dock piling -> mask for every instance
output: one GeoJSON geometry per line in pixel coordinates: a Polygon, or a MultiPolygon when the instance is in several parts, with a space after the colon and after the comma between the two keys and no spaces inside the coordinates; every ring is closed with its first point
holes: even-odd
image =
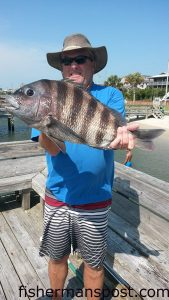
{"type": "Polygon", "coordinates": [[[14,132],[14,120],[13,116],[9,115],[8,118],[8,131],[10,131],[14,132]]]}

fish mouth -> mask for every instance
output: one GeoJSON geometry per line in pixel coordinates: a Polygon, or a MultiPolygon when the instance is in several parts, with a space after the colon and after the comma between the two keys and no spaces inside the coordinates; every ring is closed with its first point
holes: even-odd
{"type": "Polygon", "coordinates": [[[20,106],[19,105],[15,98],[12,96],[9,96],[5,97],[5,106],[6,110],[11,111],[11,112],[15,110],[19,109],[20,106]],[[8,106],[9,105],[11,106],[8,106]]]}

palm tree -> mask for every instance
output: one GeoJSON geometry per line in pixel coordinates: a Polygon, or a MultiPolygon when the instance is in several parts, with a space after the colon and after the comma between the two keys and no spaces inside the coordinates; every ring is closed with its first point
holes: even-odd
{"type": "Polygon", "coordinates": [[[130,74],[125,77],[125,82],[130,84],[133,90],[133,102],[135,102],[135,90],[138,85],[144,82],[144,78],[139,72],[135,72],[137,73],[130,74]]]}
{"type": "Polygon", "coordinates": [[[116,75],[112,75],[109,77],[108,78],[104,83],[104,85],[109,86],[113,86],[117,88],[121,88],[123,85],[121,82],[121,78],[120,78],[116,75]]]}

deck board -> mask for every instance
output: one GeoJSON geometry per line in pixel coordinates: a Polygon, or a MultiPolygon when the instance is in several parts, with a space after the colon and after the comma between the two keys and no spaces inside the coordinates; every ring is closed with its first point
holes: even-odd
{"type": "MultiPolygon", "coordinates": [[[[169,194],[168,190],[169,184],[164,182],[164,188],[158,186],[154,187],[154,185],[150,183],[152,182],[153,184],[154,177],[151,177],[151,182],[146,182],[141,179],[135,177],[133,173],[131,177],[131,175],[128,170],[121,172],[118,167],[118,170],[116,167],[116,178],[114,183],[114,187],[115,191],[118,191],[128,198],[130,198],[141,206],[146,208],[151,211],[153,210],[153,213],[160,215],[162,219],[163,218],[169,221],[169,194]],[[159,199],[163,198],[162,206],[161,204],[159,200],[159,199]]],[[[158,182],[157,178],[156,180],[156,184],[158,182]]],[[[161,183],[160,179],[159,181],[159,185],[161,183]]],[[[128,169],[130,168],[125,168],[128,169]]]]}
{"type": "MultiPolygon", "coordinates": [[[[134,230],[139,234],[140,232],[140,236],[147,233],[147,236],[152,239],[150,240],[153,241],[155,237],[158,240],[162,247],[163,243],[165,245],[169,244],[169,236],[168,232],[169,228],[169,223],[164,219],[143,207],[127,198],[123,196],[118,193],[114,193],[113,197],[112,210],[116,215],[120,217],[125,221],[132,225],[134,230]],[[126,211],[128,212],[126,215],[126,211]]],[[[113,226],[113,221],[112,224],[113,226]]]]}
{"type": "Polygon", "coordinates": [[[25,175],[40,171],[45,167],[46,163],[45,157],[37,156],[39,157],[29,157],[23,158],[23,157],[19,159],[14,159],[0,160],[1,165],[0,172],[0,179],[5,178],[17,176],[25,175]],[[5,173],[4,171],[5,169],[5,173]]]}
{"type": "Polygon", "coordinates": [[[0,281],[0,299],[2,300],[6,300],[7,299],[4,292],[2,288],[2,285],[0,281]]]}
{"type": "Polygon", "coordinates": [[[115,162],[116,170],[116,175],[120,174],[120,175],[124,176],[124,174],[129,177],[127,178],[130,179],[131,182],[134,179],[138,179],[140,182],[148,184],[161,191],[163,191],[169,194],[169,186],[168,182],[161,180],[148,174],[146,174],[138,170],[136,170],[132,168],[128,168],[124,169],[124,166],[121,164],[117,162],[115,162]]]}
{"type": "Polygon", "coordinates": [[[39,155],[44,155],[44,149],[41,148],[39,144],[40,143],[35,143],[30,140],[25,140],[27,141],[22,141],[8,142],[0,143],[0,160],[10,159],[15,158],[19,158],[31,157],[39,155]]]}
{"type": "MultiPolygon", "coordinates": [[[[17,220],[13,219],[14,222],[10,222],[10,217],[9,219],[10,213],[5,211],[5,215],[1,214],[0,217],[1,236],[2,242],[5,248],[9,258],[15,269],[20,279],[21,277],[22,279],[22,284],[28,288],[28,289],[31,288],[35,289],[37,285],[41,288],[45,289],[44,288],[44,286],[39,278],[41,278],[41,276],[38,277],[37,272],[34,270],[39,268],[35,265],[33,259],[28,256],[24,249],[22,244],[20,244],[20,240],[18,240],[17,236],[22,236],[22,238],[27,244],[28,249],[30,246],[30,239],[29,234],[27,237],[24,230],[19,226],[17,220]],[[36,269],[33,268],[32,263],[32,261],[35,268],[36,269]]],[[[32,247],[32,256],[35,260],[35,262],[37,258],[36,249],[32,247]]],[[[43,262],[40,264],[42,265],[45,263],[43,262]]],[[[45,271],[45,267],[43,271],[44,273],[45,271]]]]}
{"type": "MultiPolygon", "coordinates": [[[[12,231],[26,256],[25,262],[20,261],[20,265],[25,264],[26,261],[31,261],[31,263],[34,267],[36,271],[38,276],[38,277],[34,274],[31,276],[30,281],[30,285],[29,283],[29,272],[25,273],[28,279],[27,280],[27,285],[29,289],[29,285],[34,289],[37,285],[40,286],[42,281],[42,283],[45,285],[41,287],[49,286],[48,278],[47,273],[47,261],[43,258],[39,256],[38,252],[38,248],[35,244],[33,240],[31,238],[28,231],[25,228],[22,223],[22,220],[20,220],[15,212],[15,210],[13,210],[9,212],[4,212],[4,216],[8,223],[12,231]],[[38,279],[39,276],[41,282],[38,279]],[[34,281],[35,279],[35,283],[34,285],[34,281]]],[[[27,266],[28,271],[30,268],[30,266],[27,266]]]]}
{"type": "MultiPolygon", "coordinates": [[[[12,263],[4,246],[3,245],[1,241],[0,244],[0,254],[1,252],[0,260],[1,258],[0,267],[1,265],[0,280],[1,284],[5,293],[6,298],[9,299],[14,300],[19,299],[19,287],[20,287],[22,283],[20,280],[20,279],[17,274],[13,264],[12,263]]],[[[27,297],[24,299],[28,299],[27,297]]]]}
{"type": "Polygon", "coordinates": [[[141,256],[139,252],[133,247],[118,235],[119,234],[113,233],[109,228],[108,233],[108,247],[109,251],[108,252],[112,259],[109,261],[109,265],[113,267],[116,272],[121,274],[122,278],[127,278],[130,285],[138,291],[142,288],[150,289],[155,287],[160,289],[161,287],[168,289],[168,280],[169,276],[168,265],[169,264],[165,265],[165,260],[161,261],[160,263],[152,259],[141,256]]]}

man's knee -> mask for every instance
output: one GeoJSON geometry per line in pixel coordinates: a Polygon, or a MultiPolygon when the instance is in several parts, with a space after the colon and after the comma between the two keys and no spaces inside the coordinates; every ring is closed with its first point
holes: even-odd
{"type": "Polygon", "coordinates": [[[96,279],[103,276],[104,274],[104,270],[103,266],[96,267],[94,268],[88,264],[84,262],[84,269],[85,271],[91,279],[95,280],[96,279]]]}
{"type": "Polygon", "coordinates": [[[56,265],[63,264],[67,263],[69,256],[68,254],[67,256],[65,256],[62,258],[57,260],[50,258],[49,262],[51,263],[49,264],[56,265]]]}

